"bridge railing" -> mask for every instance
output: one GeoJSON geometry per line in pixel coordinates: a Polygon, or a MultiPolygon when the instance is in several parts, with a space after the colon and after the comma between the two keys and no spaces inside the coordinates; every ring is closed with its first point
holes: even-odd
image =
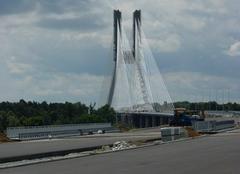
{"type": "Polygon", "coordinates": [[[223,121],[194,121],[192,124],[193,129],[194,129],[199,132],[213,132],[225,129],[232,128],[236,126],[234,120],[225,120],[223,121]]]}
{"type": "Polygon", "coordinates": [[[74,134],[80,134],[80,132],[95,131],[101,129],[107,130],[112,128],[111,123],[88,123],[86,124],[76,124],[56,125],[37,126],[19,127],[11,127],[7,128],[6,132],[7,136],[11,139],[32,139],[30,138],[36,139],[48,137],[49,135],[52,136],[58,136],[74,134]]]}

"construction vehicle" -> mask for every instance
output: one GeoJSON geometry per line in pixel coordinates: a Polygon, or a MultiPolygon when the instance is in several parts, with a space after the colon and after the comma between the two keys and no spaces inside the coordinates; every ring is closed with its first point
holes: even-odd
{"type": "Polygon", "coordinates": [[[172,120],[170,122],[170,126],[192,126],[192,122],[195,121],[202,121],[205,119],[197,114],[200,112],[196,111],[191,111],[187,110],[184,108],[176,108],[174,111],[174,116],[172,120]]]}

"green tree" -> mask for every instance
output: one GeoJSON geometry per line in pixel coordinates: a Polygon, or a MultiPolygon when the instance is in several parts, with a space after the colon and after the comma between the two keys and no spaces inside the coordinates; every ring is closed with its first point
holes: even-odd
{"type": "Polygon", "coordinates": [[[108,105],[104,105],[104,106],[100,108],[96,111],[96,115],[97,115],[102,118],[103,118],[104,123],[105,122],[108,122],[115,123],[115,118],[116,114],[113,108],[112,108],[108,105]]]}
{"type": "Polygon", "coordinates": [[[12,111],[9,111],[7,114],[7,126],[10,127],[20,126],[20,124],[21,126],[20,121],[15,115],[12,111]]]}
{"type": "Polygon", "coordinates": [[[7,116],[6,112],[2,111],[0,111],[0,131],[3,132],[6,128],[8,125],[7,120],[7,116]]]}

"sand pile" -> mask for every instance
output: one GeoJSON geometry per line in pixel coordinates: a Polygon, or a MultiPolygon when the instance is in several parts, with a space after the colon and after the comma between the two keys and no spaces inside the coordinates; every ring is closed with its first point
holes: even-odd
{"type": "Polygon", "coordinates": [[[190,127],[185,127],[186,131],[187,130],[189,138],[190,137],[194,137],[202,135],[200,134],[192,128],[190,127]]]}
{"type": "Polygon", "coordinates": [[[4,133],[0,133],[0,143],[5,142],[10,142],[10,140],[4,133]]]}

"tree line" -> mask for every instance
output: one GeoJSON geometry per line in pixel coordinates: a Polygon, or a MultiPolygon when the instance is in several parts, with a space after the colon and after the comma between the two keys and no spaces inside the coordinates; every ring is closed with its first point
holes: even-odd
{"type": "Polygon", "coordinates": [[[74,103],[67,102],[63,103],[54,103],[27,101],[21,100],[18,102],[0,102],[0,131],[4,131],[7,127],[22,126],[30,126],[51,125],[68,124],[91,123],[98,123],[108,122],[115,123],[115,113],[114,109],[107,105],[101,107],[95,110],[95,103],[88,106],[80,102],[74,103]]]}
{"type": "MultiPolygon", "coordinates": [[[[95,107],[95,103],[88,106],[80,102],[74,103],[67,102],[63,103],[54,103],[27,101],[21,100],[18,102],[0,102],[0,131],[4,131],[7,127],[22,126],[32,126],[49,125],[70,124],[89,123],[93,123],[108,122],[115,123],[115,113],[114,109],[107,105],[104,106],[97,109],[95,107]]],[[[236,111],[240,111],[240,104],[236,103],[232,103],[220,104],[214,101],[206,102],[196,102],[194,103],[186,101],[181,102],[175,102],[174,104],[175,108],[183,107],[189,110],[223,110],[227,111],[229,110],[236,111]]]]}
{"type": "Polygon", "coordinates": [[[240,104],[239,104],[235,102],[234,103],[230,102],[222,104],[220,104],[214,101],[204,102],[193,102],[183,101],[181,102],[175,102],[174,104],[175,108],[185,108],[189,110],[209,110],[226,111],[240,111],[240,104]]]}

